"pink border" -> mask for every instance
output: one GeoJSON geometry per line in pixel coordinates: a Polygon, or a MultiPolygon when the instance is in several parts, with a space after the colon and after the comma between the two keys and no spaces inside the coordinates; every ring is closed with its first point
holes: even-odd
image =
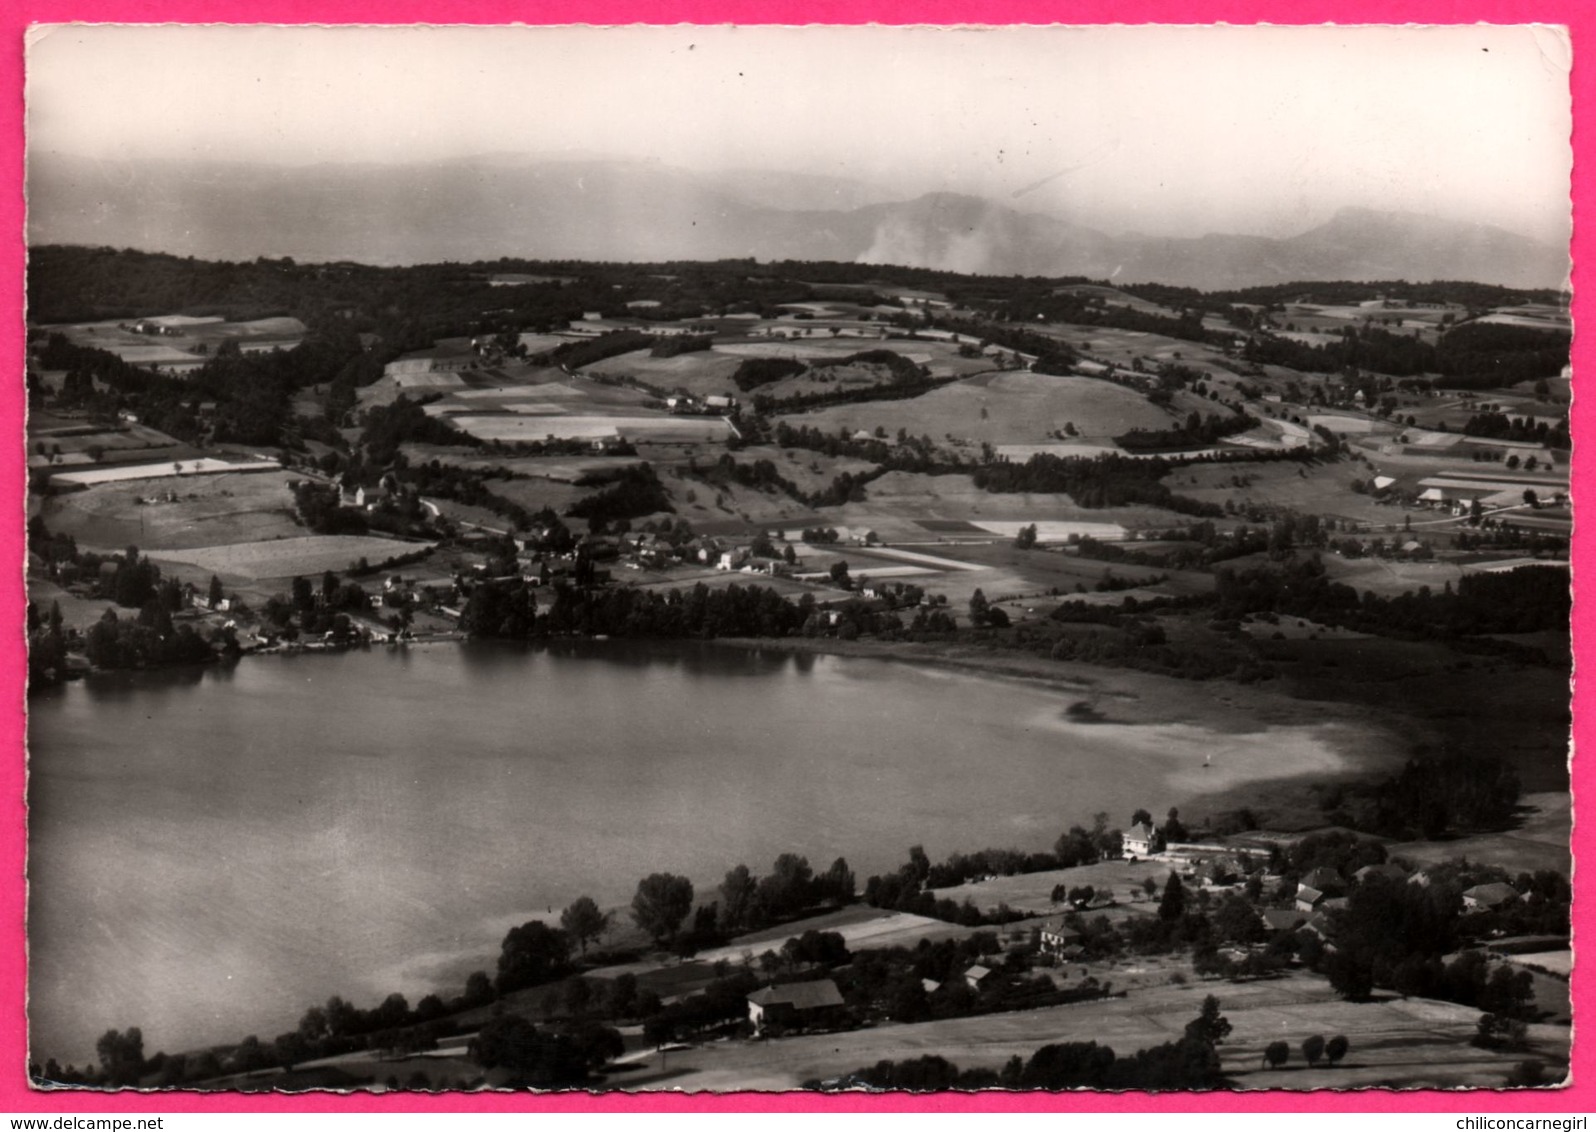
{"type": "MultiPolygon", "coordinates": [[[[0,326],[0,352],[11,383],[0,400],[0,434],[18,436],[22,431],[23,167],[23,35],[30,22],[502,23],[948,24],[965,23],[1551,23],[1570,27],[1576,61],[1573,76],[1576,157],[1591,146],[1582,119],[1596,110],[1596,88],[1583,54],[1596,38],[1596,10],[1575,0],[1085,0],[1068,5],[1005,0],[547,0],[536,7],[507,0],[25,0],[0,6],[0,88],[8,96],[0,113],[0,263],[0,307],[11,314],[0,326]]],[[[424,1112],[493,1111],[592,1112],[786,1111],[1046,1111],[1125,1112],[1155,1110],[1214,1112],[1335,1111],[1596,1111],[1596,1064],[1589,1040],[1576,1040],[1572,1069],[1575,1084],[1564,1091],[1511,1094],[1441,1092],[1314,1094],[1310,1100],[1291,1094],[1042,1097],[993,1095],[920,1098],[747,1093],[713,1096],[392,1096],[253,1098],[191,1094],[100,1095],[33,1093],[25,1082],[24,762],[17,756],[0,762],[0,856],[14,881],[0,886],[0,1109],[18,1113],[279,1111],[424,1112]]],[[[0,532],[0,598],[12,628],[0,637],[0,664],[24,672],[21,493],[24,447],[0,445],[0,481],[12,489],[13,517],[0,532]]],[[[11,753],[23,750],[23,699],[20,680],[0,716],[0,742],[11,753]]],[[[1576,220],[1587,214],[1596,197],[1582,161],[1573,173],[1576,220]]],[[[1596,922],[1580,871],[1574,933],[1581,943],[1596,922]]],[[[1596,738],[1586,705],[1592,695],[1583,688],[1576,698],[1576,742],[1596,738]]],[[[1575,325],[1585,327],[1588,276],[1575,256],[1575,325]]],[[[1596,425],[1588,397],[1575,399],[1573,422],[1576,438],[1585,439],[1596,425]]],[[[1583,333],[1575,337],[1575,368],[1596,367],[1596,353],[1583,333]]],[[[1582,566],[1596,538],[1582,523],[1574,539],[1575,562],[1582,566]]],[[[1581,821],[1573,832],[1576,859],[1595,852],[1589,827],[1581,821]]],[[[1576,1008],[1589,996],[1590,975],[1580,966],[1573,980],[1576,1008]]],[[[1576,641],[1596,620],[1586,603],[1575,606],[1576,641]]],[[[1594,463],[1580,444],[1574,465],[1581,482],[1594,463]]],[[[1575,790],[1593,776],[1576,767],[1575,790]]]]}

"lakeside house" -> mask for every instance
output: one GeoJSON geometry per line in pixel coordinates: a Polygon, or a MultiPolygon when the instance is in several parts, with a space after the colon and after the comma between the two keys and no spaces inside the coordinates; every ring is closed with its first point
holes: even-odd
{"type": "Polygon", "coordinates": [[[770,1027],[789,1028],[825,1025],[835,1020],[844,1008],[844,1000],[834,981],[822,979],[761,988],[747,996],[749,1021],[753,1024],[756,1033],[762,1034],[770,1027]]]}
{"type": "Polygon", "coordinates": [[[1146,857],[1153,853],[1157,844],[1158,834],[1154,827],[1145,821],[1132,826],[1123,836],[1123,853],[1127,858],[1146,857]]]}

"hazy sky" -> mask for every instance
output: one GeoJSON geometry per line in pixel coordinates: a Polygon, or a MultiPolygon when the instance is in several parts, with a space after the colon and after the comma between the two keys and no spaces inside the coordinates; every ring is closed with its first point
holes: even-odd
{"type": "Polygon", "coordinates": [[[342,28],[62,26],[34,31],[28,58],[30,146],[76,154],[298,163],[420,161],[476,154],[579,150],[652,158],[692,168],[765,167],[854,176],[915,195],[935,188],[977,192],[1026,210],[1060,212],[1104,228],[1185,235],[1216,231],[1294,234],[1348,204],[1483,220],[1545,239],[1561,239],[1567,224],[1570,117],[1567,38],[1547,28],[1016,28],[951,30],[883,28],[342,28]]]}

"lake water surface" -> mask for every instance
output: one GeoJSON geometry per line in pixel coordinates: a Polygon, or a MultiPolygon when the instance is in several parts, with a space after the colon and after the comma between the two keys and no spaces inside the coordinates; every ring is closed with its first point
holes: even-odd
{"type": "Polygon", "coordinates": [[[818,871],[844,855],[860,878],[901,863],[910,844],[923,843],[933,858],[990,845],[1045,849],[1066,826],[1106,809],[1120,825],[1140,805],[1158,812],[1213,780],[1199,767],[1211,751],[1260,776],[1288,743],[1291,771],[1341,766],[1334,724],[1219,736],[1192,725],[1073,725],[1062,716],[1073,696],[1035,684],[870,660],[754,652],[714,646],[594,643],[553,650],[479,643],[312,656],[248,658],[234,666],[101,677],[34,695],[30,701],[30,1017],[33,1058],[83,1063],[106,1028],[142,1027],[146,1054],[290,1030],[307,1007],[337,993],[366,1008],[391,991],[456,993],[471,969],[491,970],[506,928],[587,893],[606,906],[627,903],[638,878],[656,870],[687,874],[704,895],[739,861],[761,874],[783,850],[805,854],[818,871]]]}

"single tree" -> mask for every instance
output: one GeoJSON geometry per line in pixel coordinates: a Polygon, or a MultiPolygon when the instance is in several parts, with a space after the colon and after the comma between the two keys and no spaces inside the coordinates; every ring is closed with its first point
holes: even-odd
{"type": "Polygon", "coordinates": [[[1314,1068],[1324,1055],[1326,1047],[1326,1041],[1322,1035],[1314,1035],[1304,1040],[1301,1047],[1303,1055],[1310,1068],[1314,1068]]]}
{"type": "Polygon", "coordinates": [[[1185,1026],[1185,1037],[1215,1045],[1222,1043],[1232,1030],[1232,1024],[1222,1015],[1219,1001],[1214,995],[1207,995],[1204,1000],[1199,1016],[1185,1026]]]}
{"type": "Polygon", "coordinates": [[[658,943],[674,938],[682,922],[692,908],[694,892],[690,879],[667,873],[654,873],[640,881],[631,904],[631,913],[635,923],[658,943]]]}
{"type": "Polygon", "coordinates": [[[213,574],[209,582],[207,596],[209,605],[213,610],[219,606],[224,597],[223,584],[217,575],[213,574]]]}
{"type": "Polygon", "coordinates": [[[1158,911],[1159,919],[1168,922],[1179,920],[1183,916],[1186,905],[1186,895],[1184,887],[1178,875],[1171,871],[1166,883],[1158,911]]]}
{"type": "Polygon", "coordinates": [[[1350,1043],[1344,1035],[1336,1035],[1327,1042],[1325,1048],[1325,1055],[1330,1065],[1334,1066],[1342,1060],[1348,1051],[1350,1043]]]}
{"type": "Polygon", "coordinates": [[[977,588],[969,600],[969,614],[972,625],[976,627],[984,626],[987,621],[989,603],[982,590],[977,588]]]}
{"type": "Polygon", "coordinates": [[[566,973],[569,961],[569,939],[564,932],[539,921],[530,921],[508,932],[501,945],[496,986],[500,994],[550,981],[566,973]]]}
{"type": "Polygon", "coordinates": [[[1283,1040],[1278,1040],[1269,1044],[1264,1051],[1264,1061],[1270,1068],[1278,1068],[1285,1064],[1289,1058],[1290,1048],[1289,1043],[1283,1040]]]}
{"type": "Polygon", "coordinates": [[[584,894],[562,911],[560,924],[570,937],[578,942],[581,951],[584,955],[588,942],[597,940],[609,926],[610,914],[600,911],[594,900],[584,894]]]}

